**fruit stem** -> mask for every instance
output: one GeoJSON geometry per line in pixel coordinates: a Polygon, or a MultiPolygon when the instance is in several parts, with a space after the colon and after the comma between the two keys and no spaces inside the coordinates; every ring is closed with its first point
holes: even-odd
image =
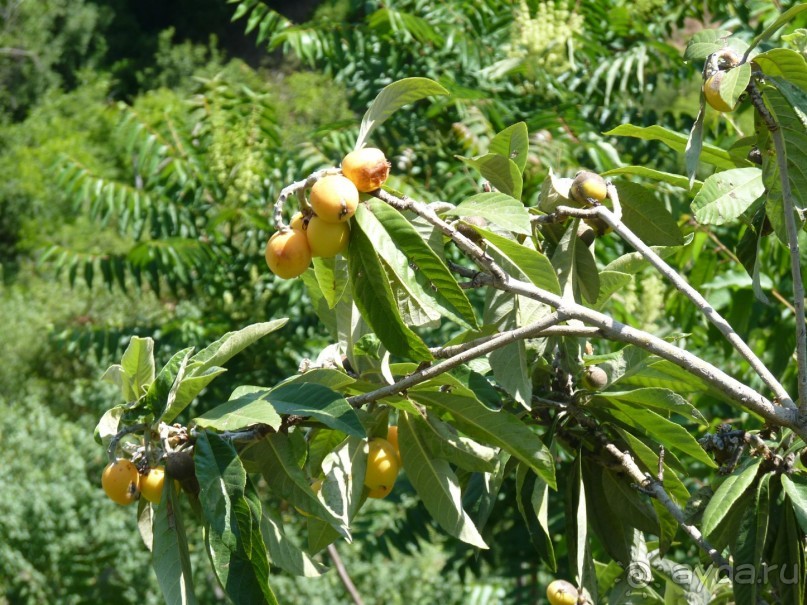
{"type": "MultiPolygon", "coordinates": [[[[289,197],[293,195],[301,195],[305,189],[310,189],[319,180],[327,175],[340,174],[340,169],[332,167],[316,171],[303,180],[297,181],[283,188],[274,206],[273,221],[277,231],[283,231],[289,228],[283,220],[283,209],[289,197]]],[[[307,206],[307,204],[301,202],[301,206],[307,206]]]]}
{"type": "Polygon", "coordinates": [[[145,430],[148,428],[148,424],[144,423],[140,423],[126,427],[118,432],[110,441],[107,451],[108,457],[110,462],[114,462],[117,458],[116,450],[119,443],[122,438],[127,435],[130,434],[145,430]]]}

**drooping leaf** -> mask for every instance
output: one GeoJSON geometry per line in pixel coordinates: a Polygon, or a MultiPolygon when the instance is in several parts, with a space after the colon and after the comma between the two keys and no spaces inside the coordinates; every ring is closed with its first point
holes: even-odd
{"type": "Polygon", "coordinates": [[[755,480],[761,459],[752,459],[748,465],[726,478],[715,493],[704,511],[702,525],[704,535],[708,537],[718,526],[739,499],[755,480]]]}
{"type": "Polygon", "coordinates": [[[554,461],[550,452],[537,435],[511,413],[503,411],[497,412],[489,409],[476,399],[452,394],[416,389],[409,391],[412,399],[439,411],[450,413],[457,428],[478,442],[501,448],[523,462],[551,487],[556,488],[554,461]]]}
{"type": "MultiPolygon", "coordinates": [[[[770,492],[770,474],[765,474],[760,479],[754,491],[750,505],[746,507],[732,548],[733,562],[737,569],[753,570],[757,574],[761,574],[763,561],[763,551],[768,531],[770,508],[769,510],[770,492]]],[[[735,575],[733,584],[734,590],[734,597],[737,605],[756,605],[759,586],[758,582],[746,582],[741,575],[735,575]]]]}
{"type": "Polygon", "coordinates": [[[193,605],[197,602],[195,597],[189,552],[182,514],[176,492],[172,481],[167,481],[160,504],[155,507],[153,520],[152,563],[159,584],[167,605],[193,605]]]}
{"type": "Polygon", "coordinates": [[[679,394],[669,389],[655,388],[640,388],[628,391],[617,391],[611,390],[600,392],[599,396],[612,400],[618,400],[636,406],[645,406],[663,414],[668,413],[675,413],[703,425],[708,424],[702,413],[679,394]]]}
{"type": "Polygon", "coordinates": [[[557,567],[552,539],[549,527],[548,514],[548,485],[535,475],[526,465],[519,464],[516,481],[517,505],[529,532],[531,541],[542,561],[546,563],[550,570],[556,571],[557,567]]]}
{"type": "Polygon", "coordinates": [[[782,474],[781,479],[783,488],[793,505],[793,510],[799,525],[804,533],[807,534],[807,478],[799,474],[786,475],[782,474]]]}
{"type": "Polygon", "coordinates": [[[460,487],[456,476],[448,462],[442,459],[432,457],[421,434],[420,421],[404,412],[399,417],[399,443],[402,461],[408,477],[426,508],[438,524],[451,535],[478,548],[488,548],[469,516],[462,508],[460,487]]]}
{"type": "Polygon", "coordinates": [[[426,446],[433,456],[444,459],[460,468],[473,472],[492,472],[494,468],[493,463],[497,450],[476,443],[466,437],[460,436],[451,424],[444,421],[433,414],[427,413],[426,423],[419,424],[421,436],[426,446]]]}
{"type": "MultiPolygon", "coordinates": [[[[633,175],[654,180],[661,182],[667,183],[685,190],[690,188],[688,178],[684,176],[680,175],[656,170],[646,166],[625,166],[612,169],[601,173],[602,178],[606,178],[612,176],[629,175],[633,175]]],[[[693,184],[692,191],[697,192],[702,185],[702,182],[696,180],[693,184]]]]}
{"type": "Polygon", "coordinates": [[[267,508],[261,518],[261,532],[268,551],[271,563],[279,567],[289,574],[306,577],[318,577],[327,570],[324,566],[310,557],[307,553],[300,549],[285,532],[280,517],[267,508]]]}
{"type": "Polygon", "coordinates": [[[399,80],[388,85],[377,95],[363,116],[356,144],[354,149],[361,149],[365,144],[371,132],[385,121],[396,111],[404,106],[429,96],[450,94],[447,90],[435,81],[421,77],[413,77],[399,80]]]}
{"type": "Polygon", "coordinates": [[[333,309],[346,290],[349,283],[347,264],[344,259],[339,257],[326,259],[317,257],[313,259],[313,273],[322,295],[329,309],[333,309]]]}
{"type": "Polygon", "coordinates": [[[639,184],[620,181],[617,186],[623,213],[623,222],[645,243],[652,246],[679,246],[683,244],[683,236],[674,218],[651,189],[639,184]]]}
{"type": "Polygon", "coordinates": [[[349,247],[349,264],[354,302],[361,312],[362,317],[372,329],[390,353],[403,357],[420,361],[430,360],[432,356],[424,342],[410,329],[403,323],[392,293],[386,273],[375,249],[373,242],[360,226],[363,220],[362,214],[370,211],[360,204],[357,211],[351,235],[349,247]]]}

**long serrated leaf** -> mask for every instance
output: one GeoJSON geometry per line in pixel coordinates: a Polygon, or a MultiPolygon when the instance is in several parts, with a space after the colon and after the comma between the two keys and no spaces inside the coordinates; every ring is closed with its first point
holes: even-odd
{"type": "Polygon", "coordinates": [[[525,465],[521,464],[518,469],[516,480],[517,506],[527,527],[533,545],[536,549],[541,560],[545,562],[552,571],[557,570],[557,565],[548,520],[548,485],[539,478],[525,465]]]}
{"type": "Polygon", "coordinates": [[[160,504],[156,508],[153,519],[152,564],[159,584],[167,605],[193,605],[197,602],[194,591],[189,551],[181,511],[173,482],[168,481],[160,504]]]}
{"type": "Polygon", "coordinates": [[[745,468],[727,477],[716,491],[704,512],[702,524],[703,532],[707,537],[715,530],[737,501],[755,480],[761,459],[753,459],[745,468]]]}
{"type": "Polygon", "coordinates": [[[144,400],[147,406],[156,417],[160,417],[167,407],[169,395],[174,391],[174,396],[178,387],[177,378],[181,370],[185,368],[192,352],[194,348],[190,347],[181,350],[174,354],[166,364],[161,368],[156,377],[149,387],[144,400]]]}
{"type": "Polygon", "coordinates": [[[557,276],[551,262],[544,254],[489,230],[474,226],[473,228],[503,255],[516,265],[533,284],[554,294],[560,295],[561,291],[557,276]]]}
{"type": "Polygon", "coordinates": [[[807,478],[799,474],[794,474],[790,475],[781,475],[782,486],[793,504],[793,509],[797,520],[803,532],[807,533],[807,478]]]}
{"type": "Polygon", "coordinates": [[[617,185],[623,212],[623,222],[645,243],[652,246],[679,246],[683,244],[683,237],[677,223],[665,206],[657,197],[653,190],[640,184],[620,181],[617,185]]]}
{"type": "MultiPolygon", "coordinates": [[[[647,140],[658,140],[678,152],[684,152],[687,145],[688,137],[684,135],[657,125],[646,127],[640,127],[627,124],[623,124],[605,133],[606,136],[627,136],[647,140]]],[[[700,155],[700,161],[721,168],[728,169],[737,167],[737,162],[732,157],[729,152],[719,147],[710,145],[704,145],[700,155]]],[[[750,166],[752,162],[748,161],[740,164],[750,166]]]]}
{"type": "Polygon", "coordinates": [[[474,398],[459,396],[453,394],[413,389],[410,393],[411,398],[436,410],[450,413],[457,428],[478,442],[501,448],[523,462],[551,487],[556,488],[554,460],[549,450],[537,435],[511,413],[504,411],[493,411],[474,398]]]}
{"type": "Polygon", "coordinates": [[[473,472],[493,472],[497,450],[478,444],[467,438],[460,436],[454,427],[440,419],[433,414],[427,412],[427,422],[422,424],[420,433],[429,450],[434,457],[442,458],[463,469],[473,472]]]}
{"type": "MultiPolygon", "coordinates": [[[[602,178],[606,178],[611,176],[632,175],[667,183],[682,189],[689,189],[689,180],[686,176],[660,171],[644,166],[626,166],[615,168],[601,173],[602,178]]],[[[697,192],[702,185],[702,181],[695,181],[692,186],[692,191],[697,192]]]]}
{"type": "MultiPolygon", "coordinates": [[[[206,412],[192,421],[197,426],[203,428],[210,428],[222,431],[230,431],[256,424],[265,424],[276,430],[280,427],[282,420],[278,412],[261,397],[251,394],[229,401],[206,412]]],[[[265,390],[262,394],[268,394],[265,390]]]]}
{"type": "Polygon", "coordinates": [[[349,246],[349,265],[354,302],[360,311],[362,317],[372,329],[390,353],[406,358],[422,361],[431,360],[432,356],[428,348],[419,336],[405,325],[401,318],[390,287],[388,277],[376,251],[373,242],[360,226],[363,219],[362,215],[370,211],[361,204],[357,210],[349,246]]]}
{"type": "MultiPolygon", "coordinates": [[[[380,222],[390,238],[405,257],[428,282],[429,289],[425,290],[445,309],[447,306],[451,313],[457,316],[457,321],[473,329],[478,327],[474,311],[464,291],[460,287],[443,260],[431,249],[415,228],[399,211],[374,198],[367,202],[371,211],[380,222]]],[[[390,259],[385,258],[389,264],[390,259]]]]}
{"type": "Polygon", "coordinates": [[[399,443],[402,461],[408,477],[424,505],[435,520],[450,535],[479,548],[488,548],[469,516],[462,508],[460,487],[456,476],[448,463],[444,460],[432,457],[420,432],[419,421],[404,412],[399,417],[399,443]]]}
{"type": "Polygon", "coordinates": [[[196,364],[194,375],[202,374],[206,370],[214,366],[221,366],[238,353],[261,338],[285,325],[288,320],[284,318],[266,322],[254,324],[237,331],[229,332],[210,345],[193,356],[190,361],[196,364]]]}
{"type": "Polygon", "coordinates": [[[703,224],[720,225],[734,220],[744,213],[763,194],[765,189],[762,179],[762,171],[757,168],[738,168],[717,173],[707,178],[699,193],[694,198],[691,207],[696,219],[703,224]]]}
{"type": "Polygon", "coordinates": [[[725,39],[732,35],[730,31],[711,29],[705,29],[694,34],[688,42],[684,54],[684,61],[702,60],[717,51],[725,47],[725,39]]]}
{"type": "Polygon", "coordinates": [[[307,553],[297,547],[293,540],[286,535],[280,518],[267,508],[261,518],[261,530],[269,555],[272,564],[293,575],[307,577],[318,577],[327,570],[324,566],[310,557],[307,553]]]}
{"type": "Polygon", "coordinates": [[[355,149],[361,149],[365,144],[370,133],[385,121],[397,110],[404,106],[429,96],[450,94],[445,88],[436,82],[427,78],[419,77],[412,77],[399,80],[388,85],[377,95],[363,116],[355,149]]]}
{"type": "Polygon", "coordinates": [[[661,413],[675,413],[704,425],[708,424],[702,413],[679,394],[669,389],[657,388],[640,388],[628,391],[614,391],[610,390],[601,392],[597,395],[607,399],[625,402],[635,406],[645,406],[653,409],[661,413]]]}

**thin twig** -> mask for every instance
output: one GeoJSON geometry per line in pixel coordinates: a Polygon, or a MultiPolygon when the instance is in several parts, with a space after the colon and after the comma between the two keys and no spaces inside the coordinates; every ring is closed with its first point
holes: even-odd
{"type": "Polygon", "coordinates": [[[107,451],[108,457],[110,461],[114,461],[116,458],[116,452],[118,444],[123,437],[130,434],[145,430],[148,428],[148,424],[144,423],[139,423],[137,424],[128,426],[118,432],[110,441],[107,451]]]}
{"type": "Polygon", "coordinates": [[[417,371],[390,385],[385,386],[368,393],[353,396],[346,400],[353,406],[357,407],[390,395],[396,394],[457,367],[471,360],[489,353],[513,342],[531,337],[563,319],[562,313],[554,313],[537,322],[511,331],[499,334],[469,349],[460,352],[445,360],[417,371]]]}
{"type": "Polygon", "coordinates": [[[802,416],[807,415],[807,327],[805,320],[804,286],[802,281],[800,255],[798,240],[798,229],[795,219],[795,208],[787,163],[787,151],[783,135],[780,127],[766,106],[758,87],[753,79],[748,85],[749,96],[758,113],[768,129],[773,139],[782,192],[784,216],[790,255],[796,326],[796,351],[798,370],[799,411],[802,416]]]}
{"type": "Polygon", "coordinates": [[[288,199],[292,195],[302,195],[305,189],[311,188],[318,180],[327,175],[340,173],[339,168],[327,168],[313,173],[305,179],[293,183],[282,189],[278,198],[274,206],[274,223],[277,231],[285,231],[288,227],[283,220],[283,209],[288,199]]]}
{"type": "MultiPolygon", "coordinates": [[[[688,284],[684,278],[671,267],[613,214],[608,208],[601,206],[585,209],[561,206],[554,211],[560,216],[585,217],[598,217],[605,221],[615,232],[632,246],[655,268],[674,285],[676,289],[686,296],[725,337],[773,392],[776,399],[787,407],[794,408],[794,403],[782,385],[733,328],[706,300],[698,291],[688,284]]],[[[608,189],[613,199],[617,199],[616,189],[609,182],[608,189]]]]}
{"type": "Polygon", "coordinates": [[[675,519],[684,532],[708,555],[721,571],[730,572],[732,567],[727,560],[705,539],[700,531],[695,526],[688,523],[681,508],[675,503],[665,490],[663,485],[660,481],[651,479],[649,475],[643,472],[628,453],[622,451],[612,443],[605,443],[604,448],[619,461],[621,466],[638,487],[659,501],[675,519]]]}
{"type": "Polygon", "coordinates": [[[327,548],[328,553],[333,562],[340,579],[345,587],[355,605],[365,605],[355,585],[352,581],[342,560],[336,548],[333,544],[329,544],[327,548]]]}

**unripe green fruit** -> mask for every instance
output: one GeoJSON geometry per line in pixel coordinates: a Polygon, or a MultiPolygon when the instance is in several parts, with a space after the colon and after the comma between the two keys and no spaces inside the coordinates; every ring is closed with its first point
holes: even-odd
{"type": "Polygon", "coordinates": [[[547,595],[550,605],[576,605],[579,594],[576,588],[569,582],[565,580],[554,580],[547,588],[547,595]]]}
{"type": "Polygon", "coordinates": [[[606,198],[607,194],[606,182],[601,176],[595,173],[587,171],[579,171],[575,177],[570,188],[570,194],[573,200],[585,205],[593,205],[601,202],[606,198]]]}
{"type": "Polygon", "coordinates": [[[589,390],[599,390],[605,387],[608,383],[608,375],[603,369],[596,366],[590,366],[583,371],[582,382],[584,387],[589,390]]]}

